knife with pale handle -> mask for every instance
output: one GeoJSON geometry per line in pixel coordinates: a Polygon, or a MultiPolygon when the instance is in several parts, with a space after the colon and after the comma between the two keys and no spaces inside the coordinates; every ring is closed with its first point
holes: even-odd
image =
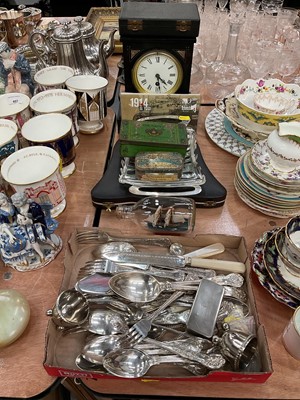
{"type": "Polygon", "coordinates": [[[130,263],[140,263],[152,265],[158,267],[181,268],[185,267],[189,265],[193,267],[197,267],[222,271],[232,272],[244,274],[246,270],[245,264],[241,262],[233,261],[210,259],[194,257],[164,255],[141,253],[121,252],[115,253],[111,252],[103,255],[104,258],[109,259],[115,262],[130,263]]]}

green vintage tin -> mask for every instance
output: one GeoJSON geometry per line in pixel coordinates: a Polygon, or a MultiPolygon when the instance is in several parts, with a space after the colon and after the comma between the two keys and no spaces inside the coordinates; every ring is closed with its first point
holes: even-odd
{"type": "Polygon", "coordinates": [[[184,157],[186,154],[188,143],[186,128],[185,124],[179,124],[154,121],[141,121],[123,120],[121,124],[120,135],[120,152],[122,157],[135,157],[138,152],[153,152],[157,151],[172,152],[180,153],[184,157]]]}

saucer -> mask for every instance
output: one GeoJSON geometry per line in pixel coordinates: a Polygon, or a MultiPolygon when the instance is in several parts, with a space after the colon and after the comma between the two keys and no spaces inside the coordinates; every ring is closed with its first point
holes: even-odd
{"type": "Polygon", "coordinates": [[[252,265],[252,269],[257,276],[260,283],[272,296],[275,299],[291,308],[295,309],[300,305],[300,301],[299,301],[286,293],[277,286],[271,278],[264,264],[263,257],[264,250],[265,244],[279,228],[274,229],[269,231],[264,232],[259,239],[255,243],[251,255],[252,265]]]}
{"type": "Polygon", "coordinates": [[[266,242],[264,247],[264,251],[263,258],[265,266],[270,276],[273,280],[275,284],[281,288],[285,293],[300,301],[300,277],[291,274],[286,268],[283,262],[280,258],[276,247],[275,240],[276,236],[274,233],[266,242]]]}
{"type": "Polygon", "coordinates": [[[224,115],[215,108],[208,114],[205,120],[205,128],[208,135],[211,139],[217,146],[230,153],[234,155],[239,157],[246,152],[247,149],[254,144],[241,137],[234,131],[230,125],[230,121],[228,121],[224,115]]]}

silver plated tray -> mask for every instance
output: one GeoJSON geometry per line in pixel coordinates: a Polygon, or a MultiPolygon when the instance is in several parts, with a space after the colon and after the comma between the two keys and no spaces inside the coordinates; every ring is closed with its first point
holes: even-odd
{"type": "Polygon", "coordinates": [[[137,179],[135,175],[135,167],[134,162],[131,158],[126,157],[121,160],[121,165],[119,179],[119,183],[129,185],[129,192],[133,194],[142,195],[147,195],[174,196],[174,189],[176,189],[176,195],[179,196],[199,194],[202,190],[202,185],[206,182],[206,178],[202,172],[197,160],[197,156],[195,152],[197,146],[194,129],[190,128],[187,128],[189,146],[184,161],[184,165],[181,178],[177,181],[164,182],[146,181],[137,179]],[[152,191],[156,188],[155,192],[152,191]]]}

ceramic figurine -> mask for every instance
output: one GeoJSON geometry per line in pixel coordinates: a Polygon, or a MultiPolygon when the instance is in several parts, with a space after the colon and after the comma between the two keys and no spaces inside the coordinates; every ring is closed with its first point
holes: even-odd
{"type": "Polygon", "coordinates": [[[3,93],[12,93],[19,92],[28,95],[30,98],[33,94],[34,90],[34,83],[31,76],[31,69],[30,65],[28,61],[23,54],[19,54],[14,50],[10,48],[6,42],[0,42],[0,76],[2,83],[3,88],[2,89],[3,93]]]}
{"type": "Polygon", "coordinates": [[[33,270],[44,266],[54,259],[62,247],[62,241],[54,232],[58,225],[57,221],[52,218],[50,214],[51,205],[41,205],[31,200],[23,193],[16,193],[12,195],[10,199],[3,193],[0,193],[0,254],[4,263],[20,271],[33,270]]]}

